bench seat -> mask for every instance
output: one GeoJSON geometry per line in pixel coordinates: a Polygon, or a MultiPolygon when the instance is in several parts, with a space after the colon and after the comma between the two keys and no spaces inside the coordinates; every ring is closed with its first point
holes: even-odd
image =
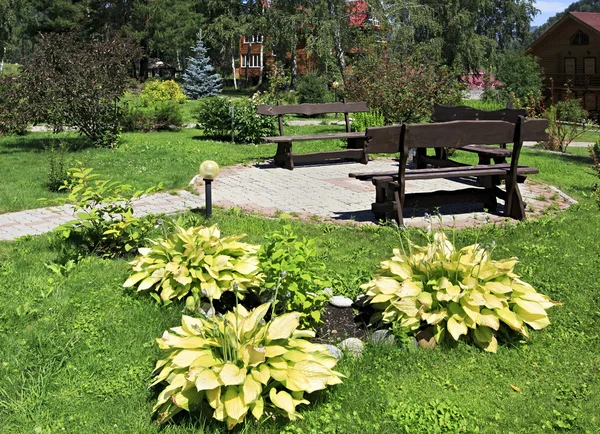
{"type": "Polygon", "coordinates": [[[282,143],[298,141],[324,140],[339,139],[365,139],[365,132],[351,132],[349,133],[334,133],[320,134],[306,135],[284,136],[278,136],[262,137],[263,141],[274,143],[282,143]]]}
{"type": "MultiPolygon", "coordinates": [[[[471,176],[475,177],[484,176],[502,176],[506,174],[510,166],[507,162],[502,164],[497,164],[492,167],[483,165],[471,166],[452,167],[417,169],[407,169],[405,173],[405,179],[409,180],[422,179],[449,178],[464,177],[471,176]]],[[[365,180],[372,180],[373,178],[390,177],[397,180],[398,174],[398,170],[386,172],[364,172],[350,173],[349,177],[364,181],[365,180]]],[[[538,168],[527,166],[518,166],[517,175],[530,175],[540,173],[538,168]]]]}

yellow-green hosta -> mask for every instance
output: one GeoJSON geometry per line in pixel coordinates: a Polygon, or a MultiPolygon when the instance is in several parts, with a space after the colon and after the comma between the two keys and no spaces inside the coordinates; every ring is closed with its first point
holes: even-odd
{"type": "Polygon", "coordinates": [[[202,319],[182,316],[182,325],[165,332],[158,342],[161,349],[166,353],[165,357],[157,362],[153,385],[165,382],[167,386],[162,391],[154,408],[161,423],[183,410],[192,411],[198,409],[204,400],[208,402],[214,418],[220,421],[225,421],[229,429],[242,422],[249,413],[258,420],[267,412],[281,413],[293,420],[300,416],[296,408],[299,404],[308,403],[303,394],[323,389],[327,386],[341,383],[343,375],[333,370],[337,362],[324,345],[312,343],[305,339],[314,337],[314,331],[298,330],[300,314],[296,312],[288,313],[275,318],[266,324],[263,318],[271,305],[266,303],[249,312],[240,305],[220,318],[202,319]]]}
{"type": "Polygon", "coordinates": [[[245,235],[222,237],[217,226],[207,227],[193,227],[187,230],[177,227],[174,233],[165,240],[153,241],[154,247],[138,249],[141,255],[131,262],[134,273],[124,282],[124,287],[137,286],[137,291],[150,291],[154,298],[167,304],[174,299],[180,300],[191,294],[187,301],[189,308],[195,306],[202,295],[210,300],[219,299],[224,292],[231,290],[235,281],[237,285],[237,291],[239,296],[249,288],[260,285],[262,278],[257,252],[260,246],[239,242],[245,235]]]}
{"type": "Polygon", "coordinates": [[[369,302],[378,312],[370,319],[374,323],[394,323],[411,330],[416,330],[428,325],[433,326],[436,341],[440,342],[447,331],[455,341],[463,335],[470,335],[476,343],[488,352],[497,352],[497,341],[494,332],[498,330],[501,322],[528,338],[527,325],[536,330],[541,329],[550,324],[546,309],[559,304],[537,291],[513,272],[518,259],[514,258],[493,261],[489,251],[476,244],[457,250],[442,232],[437,232],[428,246],[418,246],[411,243],[407,254],[395,249],[391,260],[383,261],[373,280],[360,287],[365,290],[369,302]]]}

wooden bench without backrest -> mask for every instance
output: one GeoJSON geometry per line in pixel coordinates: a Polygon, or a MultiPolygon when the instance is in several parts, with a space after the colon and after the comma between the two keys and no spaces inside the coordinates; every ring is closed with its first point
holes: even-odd
{"type": "Polygon", "coordinates": [[[355,159],[366,165],[368,161],[368,156],[366,152],[366,137],[364,132],[351,132],[350,125],[349,113],[369,112],[366,102],[336,102],[334,103],[285,105],[259,105],[257,109],[258,114],[269,116],[278,116],[279,136],[263,137],[266,142],[277,143],[277,150],[274,160],[277,165],[293,170],[295,162],[300,163],[322,161],[337,159],[355,159]],[[344,113],[346,131],[343,133],[285,136],[283,126],[283,116],[287,114],[316,115],[329,113],[344,113]],[[293,154],[292,143],[296,141],[343,139],[347,141],[347,150],[327,151],[302,154],[293,154]]]}
{"type": "Polygon", "coordinates": [[[367,136],[385,138],[391,142],[395,136],[399,140],[400,158],[397,176],[372,177],[372,181],[376,188],[376,202],[372,204],[372,210],[378,218],[393,216],[399,224],[403,224],[403,209],[408,208],[433,208],[452,203],[460,203],[483,202],[485,207],[495,211],[498,197],[505,200],[504,214],[515,219],[525,219],[525,211],[517,181],[517,174],[538,173],[537,169],[517,165],[523,140],[546,140],[548,121],[544,119],[525,120],[521,115],[516,123],[501,121],[456,121],[434,124],[407,124],[400,126],[374,128],[367,130],[367,136]],[[410,149],[421,149],[449,147],[460,148],[474,143],[484,146],[513,142],[510,163],[492,164],[480,164],[473,166],[440,167],[407,170],[406,165],[410,149]],[[476,176],[485,181],[482,188],[471,188],[454,191],[438,191],[427,193],[405,194],[405,182],[409,180],[468,177],[476,176]],[[493,176],[504,178],[506,182],[506,192],[493,184],[493,176]]]}

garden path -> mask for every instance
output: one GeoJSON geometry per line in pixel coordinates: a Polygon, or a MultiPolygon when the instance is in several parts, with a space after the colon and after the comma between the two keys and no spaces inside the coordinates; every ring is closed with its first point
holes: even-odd
{"type": "MultiPolygon", "coordinates": [[[[369,207],[374,198],[374,188],[371,184],[348,177],[348,173],[366,171],[384,171],[392,169],[397,163],[390,159],[376,159],[365,166],[358,163],[347,163],[298,166],[292,171],[285,170],[268,163],[259,163],[252,165],[241,165],[224,168],[213,184],[213,198],[215,205],[226,207],[236,207],[268,216],[273,216],[283,213],[317,221],[354,222],[365,224],[377,223],[369,207]]],[[[4,214],[0,214],[0,240],[10,240],[27,235],[36,235],[48,232],[73,218],[73,206],[66,205],[4,214]]],[[[204,206],[204,189],[201,179],[195,178],[192,183],[199,193],[195,195],[185,190],[169,193],[158,193],[135,200],[133,204],[136,215],[174,213],[204,206]]],[[[533,219],[550,207],[566,208],[575,201],[553,187],[529,180],[520,189],[527,205],[528,216],[533,219]]],[[[455,218],[457,227],[472,226],[488,222],[499,222],[507,220],[498,215],[482,212],[479,205],[456,205],[439,209],[443,225],[452,225],[455,218]]],[[[407,192],[414,192],[438,190],[451,190],[468,187],[463,181],[437,179],[407,183],[407,192]]],[[[412,226],[423,226],[427,224],[425,213],[419,213],[405,220],[405,224],[412,226]]],[[[502,211],[502,200],[498,209],[502,211]]]]}

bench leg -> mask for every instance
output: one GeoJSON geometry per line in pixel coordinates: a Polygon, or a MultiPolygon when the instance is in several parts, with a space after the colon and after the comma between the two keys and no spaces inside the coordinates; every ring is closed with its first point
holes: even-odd
{"type": "Polygon", "coordinates": [[[427,153],[426,148],[416,148],[415,158],[416,162],[416,165],[417,169],[421,169],[426,168],[427,164],[423,162],[423,161],[422,157],[426,157],[427,153]]]}
{"type": "Polygon", "coordinates": [[[478,178],[478,184],[484,187],[487,195],[487,199],[484,203],[484,207],[492,212],[496,211],[497,207],[497,200],[495,184],[496,180],[494,176],[483,176],[478,178]]]}
{"type": "Polygon", "coordinates": [[[368,155],[366,149],[366,139],[360,138],[348,138],[347,141],[347,149],[361,149],[363,152],[359,160],[360,164],[368,164],[368,155]]]}
{"type": "Polygon", "coordinates": [[[394,199],[396,208],[396,212],[394,216],[395,219],[399,226],[403,226],[403,209],[402,198],[403,194],[398,190],[394,190],[394,199]]]}
{"type": "MultiPolygon", "coordinates": [[[[378,204],[383,204],[387,202],[387,200],[386,189],[378,185],[376,185],[376,198],[375,202],[378,204]]],[[[385,213],[375,212],[375,218],[378,220],[384,220],[386,219],[386,215],[385,213]]]]}
{"type": "Polygon", "coordinates": [[[274,157],[274,163],[280,167],[284,167],[289,170],[293,170],[292,144],[291,142],[286,142],[282,143],[278,143],[277,151],[274,157]]]}
{"type": "Polygon", "coordinates": [[[517,183],[507,180],[506,194],[505,209],[505,216],[510,217],[517,220],[521,220],[525,219],[525,208],[519,188],[517,183]]]}

